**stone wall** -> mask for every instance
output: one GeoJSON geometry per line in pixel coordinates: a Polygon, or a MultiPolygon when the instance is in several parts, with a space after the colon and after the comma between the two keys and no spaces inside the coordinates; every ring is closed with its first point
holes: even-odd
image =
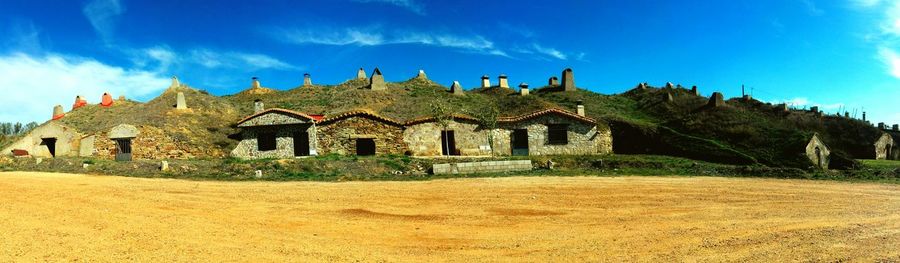
{"type": "MultiPolygon", "coordinates": [[[[137,160],[185,159],[200,157],[219,157],[217,153],[210,151],[213,149],[202,149],[185,144],[182,140],[160,128],[153,126],[137,126],[138,133],[132,140],[131,144],[132,150],[132,159],[137,160]]],[[[93,135],[94,144],[93,155],[98,158],[111,160],[115,159],[116,151],[116,144],[114,140],[110,138],[110,131],[93,135]]],[[[88,149],[82,149],[83,153],[88,149]]]]}
{"type": "Polygon", "coordinates": [[[612,137],[609,129],[598,130],[597,125],[557,115],[545,115],[519,122],[502,124],[495,138],[495,153],[509,156],[512,152],[512,134],[515,129],[526,129],[528,133],[528,139],[529,155],[574,155],[607,154],[612,152],[612,137]],[[568,124],[568,144],[550,144],[548,137],[548,124],[568,124]]]}
{"type": "Polygon", "coordinates": [[[11,155],[12,149],[20,149],[28,151],[31,156],[48,158],[53,157],[50,152],[48,146],[44,144],[43,138],[56,138],[55,149],[55,156],[79,156],[79,151],[82,135],[72,128],[61,125],[53,121],[51,121],[40,126],[34,129],[17,141],[4,149],[2,155],[11,155]]]}
{"type": "MultiPolygon", "coordinates": [[[[424,122],[407,126],[403,134],[403,141],[407,144],[412,155],[419,156],[438,156],[442,155],[441,134],[442,128],[437,122],[424,122]]],[[[450,130],[454,131],[456,144],[456,150],[463,156],[485,156],[490,155],[490,148],[488,142],[487,130],[481,129],[478,124],[472,121],[462,120],[451,120],[446,130],[450,130]]]]}
{"type": "Polygon", "coordinates": [[[889,159],[891,153],[888,152],[889,148],[893,152],[893,148],[897,146],[894,142],[892,137],[888,133],[883,133],[873,145],[873,151],[874,159],[879,160],[889,159]]]}
{"type": "Polygon", "coordinates": [[[294,124],[292,125],[281,125],[250,127],[244,128],[241,134],[242,139],[230,155],[238,158],[251,159],[274,158],[294,158],[294,132],[306,131],[309,135],[309,147],[310,151],[309,155],[317,155],[316,148],[317,141],[316,130],[316,126],[311,124],[294,124]],[[269,151],[258,151],[257,138],[259,133],[270,132],[275,133],[276,139],[276,149],[269,151]]]}
{"type": "Polygon", "coordinates": [[[357,115],[330,121],[321,124],[317,126],[319,134],[318,139],[318,149],[320,154],[331,154],[352,155],[356,153],[356,138],[374,138],[376,145],[376,154],[404,154],[407,150],[406,144],[403,140],[403,127],[399,125],[386,122],[364,115],[357,115]]]}
{"type": "Polygon", "coordinates": [[[805,149],[805,153],[807,157],[811,162],[812,165],[823,169],[827,169],[830,161],[830,151],[825,145],[817,136],[813,136],[809,143],[807,145],[805,149]],[[819,150],[819,154],[816,153],[816,148],[820,149],[819,150]],[[821,158],[821,166],[819,166],[819,158],[821,158]]]}
{"type": "Polygon", "coordinates": [[[517,171],[530,171],[533,167],[530,160],[514,160],[512,161],[498,161],[476,162],[462,163],[440,164],[434,164],[432,170],[434,174],[459,174],[482,173],[510,172],[517,171]]]}

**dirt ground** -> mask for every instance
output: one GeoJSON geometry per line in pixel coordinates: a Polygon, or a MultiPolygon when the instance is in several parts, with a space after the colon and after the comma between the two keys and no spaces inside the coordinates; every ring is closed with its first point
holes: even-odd
{"type": "Polygon", "coordinates": [[[281,182],[213,182],[13,172],[0,174],[0,254],[4,261],[130,261],[153,262],[190,261],[268,261],[307,262],[311,261],[416,262],[443,261],[731,261],[900,261],[900,185],[791,180],[693,177],[525,177],[441,180],[422,182],[360,182],[338,183],[281,182]]]}

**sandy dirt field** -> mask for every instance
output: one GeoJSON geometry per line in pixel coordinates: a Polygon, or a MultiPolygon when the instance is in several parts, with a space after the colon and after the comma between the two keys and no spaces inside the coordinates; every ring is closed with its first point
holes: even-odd
{"type": "Polygon", "coordinates": [[[13,172],[0,175],[0,261],[138,261],[145,262],[208,261],[298,262],[321,261],[403,262],[456,261],[719,261],[730,262],[866,260],[900,262],[900,185],[890,185],[792,180],[685,177],[533,177],[441,180],[424,182],[352,182],[348,183],[266,182],[212,182],[13,172]]]}

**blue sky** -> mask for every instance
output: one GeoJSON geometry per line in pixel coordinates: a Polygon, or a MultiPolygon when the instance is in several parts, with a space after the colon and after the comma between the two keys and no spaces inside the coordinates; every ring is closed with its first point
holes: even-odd
{"type": "Polygon", "coordinates": [[[668,82],[699,86],[704,96],[719,90],[728,97],[739,96],[742,83],[759,99],[774,102],[786,101],[800,108],[817,105],[830,113],[843,109],[859,114],[864,109],[874,122],[900,123],[900,0],[658,1],[433,1],[411,0],[251,1],[166,1],[102,0],[68,1],[42,0],[9,0],[0,2],[0,84],[6,96],[0,96],[0,121],[44,121],[50,117],[53,104],[69,107],[77,94],[96,104],[104,91],[144,101],[155,97],[168,86],[170,76],[176,75],[185,83],[218,95],[232,94],[249,87],[251,77],[258,76],[264,86],[285,90],[301,85],[303,73],[310,73],[316,83],[337,84],[355,75],[356,69],[379,67],[388,81],[402,81],[414,76],[418,69],[424,69],[431,79],[448,86],[456,79],[468,88],[477,86],[480,75],[508,74],[511,83],[527,82],[537,87],[566,67],[574,68],[578,86],[607,94],[624,92],[642,81],[658,86],[668,82]]]}

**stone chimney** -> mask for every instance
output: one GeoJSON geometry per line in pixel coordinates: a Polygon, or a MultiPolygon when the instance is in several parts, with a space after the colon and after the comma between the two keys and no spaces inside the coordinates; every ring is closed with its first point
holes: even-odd
{"type": "Polygon", "coordinates": [[[84,99],[79,95],[80,96],[76,96],[75,101],[73,105],[72,110],[85,106],[87,103],[88,102],[84,99]]]}
{"type": "Polygon", "coordinates": [[[60,119],[65,116],[65,113],[62,106],[60,105],[56,105],[55,107],[54,105],[53,111],[52,120],[56,120],[60,119]]]}
{"type": "Polygon", "coordinates": [[[505,88],[509,88],[508,80],[506,75],[504,74],[502,74],[498,76],[499,84],[500,87],[505,88]]]}
{"type": "Polygon", "coordinates": [[[172,82],[170,88],[171,89],[180,87],[181,85],[176,75],[172,77],[172,82]]]}
{"type": "Polygon", "coordinates": [[[846,111],[844,113],[844,117],[846,118],[850,118],[850,113],[846,111]]]}
{"type": "Polygon", "coordinates": [[[464,95],[464,92],[462,87],[458,81],[454,81],[450,88],[450,90],[451,94],[456,95],[464,95]]]}
{"type": "Polygon", "coordinates": [[[813,106],[811,107],[810,108],[811,112],[817,114],[819,113],[819,109],[818,106],[813,106]]]}
{"type": "Polygon", "coordinates": [[[265,111],[264,104],[261,99],[256,99],[254,102],[254,114],[255,114],[265,111]]]}
{"type": "Polygon", "coordinates": [[[742,100],[746,102],[748,102],[752,100],[752,96],[748,94],[744,94],[746,95],[743,95],[742,100]]]}
{"type": "Polygon", "coordinates": [[[528,96],[529,94],[529,86],[528,84],[523,82],[519,84],[520,90],[520,95],[523,96],[528,96]]]}
{"type": "Polygon", "coordinates": [[[176,96],[176,109],[181,110],[187,109],[186,101],[185,96],[183,92],[178,92],[176,96]]]}
{"type": "Polygon", "coordinates": [[[559,86],[559,81],[557,77],[555,76],[553,76],[549,78],[548,82],[548,86],[559,86]]]}
{"type": "Polygon", "coordinates": [[[700,94],[697,86],[695,84],[691,89],[691,93],[695,96],[700,96],[700,94]]]}
{"type": "Polygon", "coordinates": [[[865,122],[867,122],[866,117],[866,112],[862,112],[862,120],[865,122]]]}
{"type": "Polygon", "coordinates": [[[420,69],[418,72],[417,76],[415,77],[418,79],[427,79],[427,76],[425,72],[423,71],[425,70],[420,69]]]}
{"type": "Polygon", "coordinates": [[[251,88],[252,89],[257,89],[261,88],[261,86],[260,82],[257,77],[252,77],[251,88]]]}
{"type": "Polygon", "coordinates": [[[646,83],[640,83],[634,88],[640,90],[645,90],[647,87],[646,83]]]}
{"type": "Polygon", "coordinates": [[[669,82],[668,81],[665,85],[665,88],[668,89],[673,89],[674,87],[673,83],[669,82]]]}
{"type": "Polygon", "coordinates": [[[900,124],[893,124],[892,129],[894,131],[900,131],[900,124]]]}
{"type": "Polygon", "coordinates": [[[879,122],[878,125],[878,129],[883,130],[885,129],[885,123],[883,122],[879,122]]]}
{"type": "Polygon", "coordinates": [[[376,67],[373,71],[373,72],[371,76],[369,88],[371,90],[386,90],[387,88],[382,74],[378,68],[376,67]]]}
{"type": "Polygon", "coordinates": [[[720,107],[725,105],[723,93],[722,95],[720,92],[714,92],[711,96],[708,103],[708,107],[720,107]]]}
{"type": "Polygon", "coordinates": [[[304,75],[303,86],[310,86],[312,85],[311,76],[309,73],[305,73],[304,75]]]}
{"type": "Polygon", "coordinates": [[[789,110],[789,109],[786,103],[782,103],[777,105],[778,109],[784,112],[788,112],[789,110]]]}
{"type": "Polygon", "coordinates": [[[359,68],[359,69],[357,73],[357,79],[367,79],[367,77],[366,73],[363,68],[359,68]]]}
{"type": "Polygon", "coordinates": [[[481,87],[484,88],[491,87],[490,80],[488,75],[483,75],[481,78],[481,87]]]}
{"type": "Polygon", "coordinates": [[[576,89],[574,77],[574,74],[571,68],[566,68],[562,73],[562,86],[564,87],[564,91],[575,91],[576,89]]]}
{"type": "Polygon", "coordinates": [[[577,101],[576,109],[576,113],[580,116],[585,116],[585,110],[582,99],[577,101]]]}

